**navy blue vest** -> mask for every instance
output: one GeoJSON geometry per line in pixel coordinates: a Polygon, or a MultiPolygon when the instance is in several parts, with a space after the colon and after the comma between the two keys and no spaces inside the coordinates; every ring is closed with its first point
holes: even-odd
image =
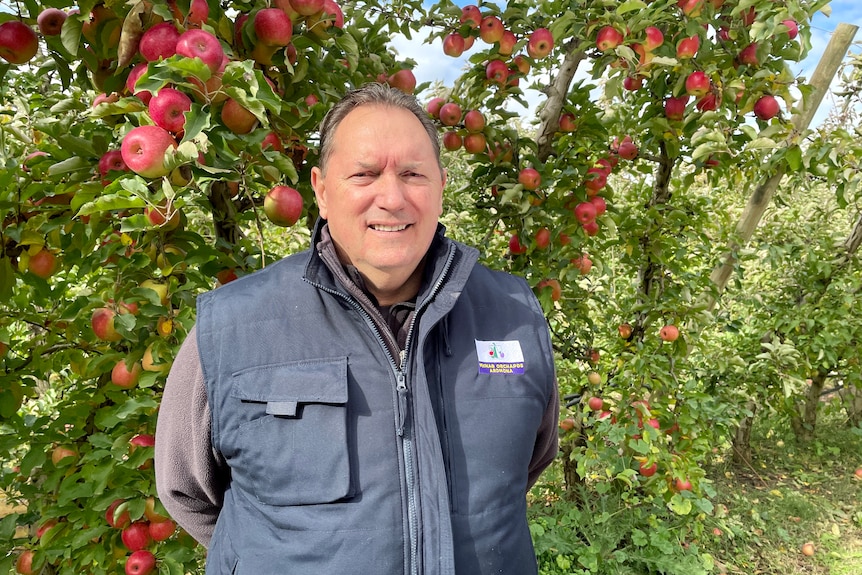
{"type": "Polygon", "coordinates": [[[417,299],[417,313],[405,360],[391,357],[365,312],[339,287],[316,253],[308,251],[287,258],[198,298],[198,342],[212,416],[212,443],[230,465],[231,477],[207,558],[207,574],[277,575],[433,575],[536,574],[536,563],[525,515],[527,472],[542,416],[551,399],[555,383],[552,351],[546,322],[525,280],[476,265],[476,251],[445,239],[438,259],[432,262],[434,281],[417,299]]]}

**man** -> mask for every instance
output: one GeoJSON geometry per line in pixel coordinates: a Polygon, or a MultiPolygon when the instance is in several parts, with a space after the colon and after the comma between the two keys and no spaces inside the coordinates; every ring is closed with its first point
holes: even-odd
{"type": "Polygon", "coordinates": [[[414,99],[379,83],[350,92],[322,121],[319,164],[310,176],[321,214],[309,249],[199,297],[197,324],[178,354],[164,393],[156,434],[156,480],[161,501],[179,524],[208,548],[207,573],[247,575],[464,575],[537,573],[526,517],[526,492],[556,454],[558,405],[550,337],[540,308],[525,280],[477,265],[477,251],[445,238],[439,222],[445,178],[435,127],[414,99]]]}

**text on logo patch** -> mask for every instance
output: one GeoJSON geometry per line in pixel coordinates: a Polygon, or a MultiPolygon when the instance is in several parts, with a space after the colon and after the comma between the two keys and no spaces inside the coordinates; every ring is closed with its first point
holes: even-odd
{"type": "Polygon", "coordinates": [[[480,374],[524,374],[524,357],[519,341],[515,340],[509,341],[485,341],[475,340],[478,358],[478,370],[480,374]]]}

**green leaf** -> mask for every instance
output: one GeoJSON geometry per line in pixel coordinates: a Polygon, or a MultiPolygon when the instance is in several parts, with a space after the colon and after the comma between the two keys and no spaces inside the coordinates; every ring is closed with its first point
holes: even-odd
{"type": "Polygon", "coordinates": [[[86,159],[81,157],[75,156],[54,164],[49,168],[48,173],[51,176],[56,176],[61,174],[73,172],[81,170],[91,170],[93,167],[92,163],[86,159]]]}
{"type": "Polygon", "coordinates": [[[77,214],[82,215],[88,215],[107,211],[133,209],[134,208],[144,208],[146,204],[142,199],[136,197],[122,196],[114,194],[106,196],[100,197],[82,206],[77,214]]]}
{"type": "Polygon", "coordinates": [[[8,257],[0,258],[0,301],[7,301],[12,297],[16,279],[15,273],[10,260],[8,257]]]}
{"type": "Polygon", "coordinates": [[[679,493],[675,493],[672,497],[668,504],[669,509],[674,513],[678,515],[687,515],[692,511],[692,501],[684,497],[679,493]]]}
{"type": "Polygon", "coordinates": [[[641,0],[629,0],[623,3],[614,11],[619,15],[623,15],[630,12],[636,11],[643,10],[647,8],[647,4],[641,0]]]}
{"type": "Polygon", "coordinates": [[[800,171],[802,167],[802,150],[797,146],[788,149],[785,155],[785,158],[788,163],[788,165],[792,171],[800,171]]]}

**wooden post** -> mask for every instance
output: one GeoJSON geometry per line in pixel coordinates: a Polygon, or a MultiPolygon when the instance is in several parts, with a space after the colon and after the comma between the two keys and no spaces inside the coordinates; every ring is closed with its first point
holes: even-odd
{"type": "MultiPolygon", "coordinates": [[[[723,259],[723,264],[712,272],[710,278],[717,288],[716,293],[720,296],[727,284],[737,260],[736,253],[738,249],[748,243],[761,219],[787,169],[786,163],[782,163],[776,169],[775,173],[769,175],[752,194],[736,228],[736,240],[731,242],[723,259]]],[[[841,22],[837,27],[809,83],[814,88],[802,112],[794,115],[791,121],[796,132],[802,132],[808,128],[834,77],[859,27],[841,22]]],[[[710,295],[707,309],[712,310],[717,302],[716,297],[710,295]]]]}

